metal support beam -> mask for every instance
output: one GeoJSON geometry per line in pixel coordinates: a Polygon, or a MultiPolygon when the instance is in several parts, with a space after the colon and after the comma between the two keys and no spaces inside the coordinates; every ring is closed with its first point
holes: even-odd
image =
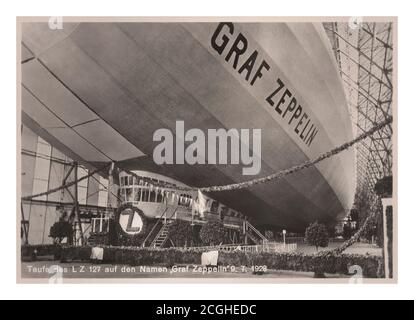
{"type": "Polygon", "coordinates": [[[28,244],[28,231],[26,227],[26,222],[24,213],[23,204],[21,201],[21,224],[23,225],[24,239],[25,237],[24,241],[27,246],[28,244]]]}
{"type": "MultiPolygon", "coordinates": [[[[80,215],[78,196],[78,164],[77,162],[73,162],[68,172],[65,176],[63,180],[62,185],[65,186],[69,177],[70,177],[70,175],[74,170],[74,179],[75,183],[73,187],[74,187],[74,195],[69,188],[65,187],[73,201],[73,209],[72,211],[75,215],[76,222],[78,223],[79,227],[80,235],[80,239],[81,245],[84,245],[84,236],[80,215]]],[[[76,234],[75,232],[75,245],[76,243],[76,234]]]]}

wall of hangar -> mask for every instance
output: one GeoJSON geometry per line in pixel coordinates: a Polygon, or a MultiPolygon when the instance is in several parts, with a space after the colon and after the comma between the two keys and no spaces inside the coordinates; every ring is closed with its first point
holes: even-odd
{"type": "MultiPolygon", "coordinates": [[[[48,143],[32,131],[26,126],[22,125],[21,132],[21,196],[24,197],[43,192],[61,185],[64,178],[70,170],[73,160],[48,143]]],[[[56,207],[61,203],[72,203],[72,198],[67,190],[62,190],[51,194],[39,197],[35,199],[41,201],[26,201],[22,203],[23,219],[28,231],[28,242],[31,244],[48,244],[54,242],[49,236],[50,227],[59,219],[60,213],[56,207]]],[[[108,180],[96,174],[82,181],[78,185],[78,197],[80,205],[86,205],[102,207],[107,207],[108,194],[106,188],[108,185],[108,180]]],[[[82,166],[78,166],[77,172],[78,178],[88,175],[88,169],[82,166]]],[[[74,170],[68,177],[68,181],[73,181],[75,176],[74,170]]],[[[73,194],[75,186],[71,186],[70,189],[73,194]]]]}

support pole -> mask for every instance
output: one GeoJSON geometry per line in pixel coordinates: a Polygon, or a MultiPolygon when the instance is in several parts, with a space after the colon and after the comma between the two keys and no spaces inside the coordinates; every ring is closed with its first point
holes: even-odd
{"type": "MultiPolygon", "coordinates": [[[[114,182],[114,174],[116,173],[115,168],[115,164],[116,163],[112,162],[108,173],[108,194],[107,207],[111,209],[115,209],[118,208],[118,200],[116,196],[118,192],[117,187],[117,186],[114,182]]],[[[108,218],[111,218],[111,216],[108,216],[108,218]]],[[[111,211],[110,215],[113,213],[111,211]]]]}
{"type": "Polygon", "coordinates": [[[245,217],[245,220],[243,222],[243,227],[244,241],[247,246],[248,243],[247,227],[247,221],[245,217]]]}
{"type": "Polygon", "coordinates": [[[100,218],[100,222],[99,233],[102,233],[103,231],[103,213],[101,213],[100,218]]]}
{"type": "Polygon", "coordinates": [[[28,231],[26,227],[26,222],[24,214],[23,205],[22,201],[21,204],[21,224],[23,224],[23,230],[25,238],[24,242],[25,242],[26,245],[28,245],[28,231]]]}
{"type": "Polygon", "coordinates": [[[391,207],[392,212],[391,215],[391,220],[392,226],[394,221],[393,217],[392,198],[382,198],[383,216],[383,227],[384,245],[383,243],[384,257],[385,278],[388,279],[392,278],[392,274],[390,266],[393,264],[392,258],[393,256],[392,252],[392,248],[393,247],[389,248],[389,244],[394,245],[393,236],[393,230],[391,230],[391,239],[388,235],[387,207],[391,207]]]}
{"type": "Polygon", "coordinates": [[[76,161],[74,164],[74,177],[75,181],[74,196],[74,204],[76,219],[78,223],[80,232],[80,236],[81,244],[82,246],[84,243],[84,237],[82,225],[80,217],[79,207],[78,196],[78,164],[76,161]]]}

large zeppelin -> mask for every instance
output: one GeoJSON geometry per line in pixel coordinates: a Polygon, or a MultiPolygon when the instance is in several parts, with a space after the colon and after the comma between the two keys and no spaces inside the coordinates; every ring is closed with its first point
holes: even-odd
{"type": "MultiPolygon", "coordinates": [[[[111,161],[118,161],[131,170],[145,170],[166,176],[193,187],[231,184],[265,176],[302,163],[353,139],[350,115],[335,58],[322,25],[305,23],[232,23],[228,22],[190,23],[63,23],[63,28],[52,28],[46,23],[22,23],[22,122],[71,157],[91,166],[111,161]],[[256,176],[242,175],[242,164],[156,164],[151,156],[158,143],[152,139],[154,132],[163,127],[175,131],[177,121],[183,121],[188,128],[198,128],[207,135],[209,129],[261,129],[261,170],[256,176]]],[[[212,193],[208,196],[255,219],[255,224],[282,227],[291,230],[301,230],[312,221],[333,222],[351,208],[355,189],[355,167],[354,150],[350,149],[315,166],[277,180],[242,190],[212,193]]]]}

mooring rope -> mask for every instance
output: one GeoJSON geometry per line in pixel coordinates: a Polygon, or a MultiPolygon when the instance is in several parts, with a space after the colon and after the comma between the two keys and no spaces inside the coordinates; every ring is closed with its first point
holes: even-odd
{"type": "Polygon", "coordinates": [[[355,243],[360,239],[362,235],[368,227],[371,221],[377,216],[378,212],[374,209],[367,217],[364,222],[360,229],[349,239],[347,240],[343,243],[337,248],[326,250],[320,252],[315,256],[322,257],[328,257],[334,255],[338,255],[345,251],[348,247],[352,246],[355,243]]]}
{"type": "Polygon", "coordinates": [[[361,141],[372,135],[376,132],[380,130],[393,121],[393,118],[390,116],[382,122],[378,124],[373,127],[368,131],[360,135],[351,141],[344,144],[329,151],[323,154],[315,159],[306,161],[300,165],[294,166],[288,169],[282,170],[276,173],[269,175],[265,177],[254,179],[248,181],[232,184],[220,186],[213,186],[209,187],[199,188],[200,191],[205,192],[215,192],[235,190],[246,188],[259,184],[279,179],[286,176],[297,172],[315,165],[316,164],[341,152],[348,149],[352,146],[361,141]]]}
{"type": "MultiPolygon", "coordinates": [[[[180,191],[195,191],[199,190],[202,192],[216,192],[237,190],[251,187],[258,184],[266,183],[270,181],[280,179],[286,176],[310,167],[345,150],[349,149],[350,147],[372,135],[376,132],[380,130],[393,121],[393,118],[390,116],[382,122],[376,125],[366,132],[360,135],[353,140],[331,150],[312,160],[306,161],[300,165],[295,166],[264,177],[227,185],[204,187],[199,188],[183,186],[177,186],[168,184],[160,184],[152,182],[149,183],[155,187],[164,187],[168,186],[180,191]]],[[[139,179],[143,179],[144,178],[123,167],[117,163],[116,166],[122,171],[139,179]]]]}

